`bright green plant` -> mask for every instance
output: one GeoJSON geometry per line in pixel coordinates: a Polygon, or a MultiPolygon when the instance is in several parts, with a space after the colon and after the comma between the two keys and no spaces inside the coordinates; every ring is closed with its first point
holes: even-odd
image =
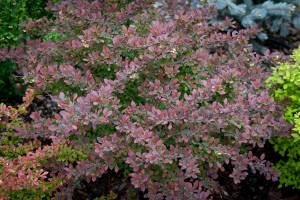
{"type": "Polygon", "coordinates": [[[54,31],[50,32],[42,38],[44,39],[42,40],[47,41],[51,41],[49,40],[56,41],[60,41],[64,39],[65,37],[64,35],[54,31]]]}
{"type": "Polygon", "coordinates": [[[284,116],[287,121],[291,123],[295,126],[294,130],[295,132],[293,135],[297,141],[300,139],[300,87],[299,89],[300,81],[300,47],[294,51],[292,57],[294,63],[282,63],[279,67],[274,69],[272,76],[268,78],[267,82],[267,86],[272,89],[272,94],[274,98],[287,104],[284,116]]]}
{"type": "Polygon", "coordinates": [[[0,47],[13,45],[17,43],[19,41],[21,33],[22,33],[21,28],[20,30],[19,25],[26,17],[26,1],[20,0],[1,0],[0,3],[1,10],[0,11],[0,47]]]}
{"type": "Polygon", "coordinates": [[[292,63],[282,63],[279,67],[274,69],[272,76],[268,78],[267,82],[267,86],[272,89],[272,94],[273,98],[282,102],[286,105],[284,117],[288,122],[294,125],[293,132],[292,136],[295,138],[275,138],[271,140],[275,151],[279,153],[284,159],[283,159],[276,163],[276,167],[280,172],[280,187],[287,186],[291,186],[295,188],[300,189],[300,125],[300,87],[299,89],[300,81],[300,47],[294,51],[292,56],[292,63]]]}
{"type": "Polygon", "coordinates": [[[70,163],[75,162],[80,160],[84,160],[88,157],[87,156],[83,151],[79,151],[75,149],[73,149],[69,147],[63,147],[59,153],[58,156],[58,161],[64,162],[68,163],[69,161],[70,163]]]}
{"type": "Polygon", "coordinates": [[[292,138],[274,138],[271,142],[276,152],[277,152],[283,157],[287,159],[281,160],[274,166],[280,171],[280,177],[279,181],[280,183],[279,187],[284,187],[291,186],[297,189],[300,189],[300,158],[299,160],[300,154],[300,141],[295,142],[292,138]]]}

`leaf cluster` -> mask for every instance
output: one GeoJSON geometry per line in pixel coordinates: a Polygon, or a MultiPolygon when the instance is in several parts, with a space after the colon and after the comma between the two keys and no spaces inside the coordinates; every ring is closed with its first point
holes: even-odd
{"type": "Polygon", "coordinates": [[[273,146],[275,151],[279,153],[282,157],[283,159],[276,163],[275,167],[280,171],[280,177],[279,181],[280,183],[279,187],[292,187],[298,189],[300,188],[300,175],[299,177],[300,169],[300,158],[299,160],[300,154],[300,142],[296,141],[292,138],[278,137],[280,138],[273,138],[272,141],[273,146]]]}
{"type": "Polygon", "coordinates": [[[267,86],[272,90],[272,94],[273,98],[279,101],[284,102],[285,106],[285,111],[284,116],[287,121],[291,123],[295,126],[294,130],[297,134],[293,134],[296,139],[299,139],[300,129],[299,113],[300,111],[300,92],[299,88],[300,80],[300,48],[294,50],[292,57],[292,62],[286,62],[282,63],[277,67],[273,69],[272,75],[268,78],[266,82],[267,86]]]}
{"type": "Polygon", "coordinates": [[[276,167],[280,172],[280,186],[284,186],[286,187],[291,186],[295,188],[300,188],[299,177],[300,161],[299,156],[300,122],[299,116],[300,112],[300,92],[299,88],[300,80],[300,48],[293,51],[293,53],[291,62],[287,62],[281,63],[276,69],[275,67],[272,74],[267,80],[267,85],[272,91],[273,98],[283,103],[285,109],[284,118],[290,123],[294,126],[293,131],[292,138],[288,138],[284,137],[280,138],[274,138],[272,141],[274,149],[284,158],[277,163],[276,162],[276,167]]]}

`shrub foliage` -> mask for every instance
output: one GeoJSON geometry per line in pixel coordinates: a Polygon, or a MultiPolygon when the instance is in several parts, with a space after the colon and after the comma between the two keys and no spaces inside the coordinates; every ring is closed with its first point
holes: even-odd
{"type": "Polygon", "coordinates": [[[294,51],[292,56],[292,62],[287,62],[281,63],[278,67],[274,68],[272,74],[267,80],[267,86],[272,90],[272,94],[273,98],[284,103],[286,106],[284,116],[287,121],[295,126],[294,131],[296,132],[292,135],[298,140],[300,139],[300,119],[299,121],[300,113],[300,92],[299,88],[300,78],[300,47],[294,51]]]}
{"type": "Polygon", "coordinates": [[[274,148],[284,159],[280,160],[276,165],[276,167],[280,172],[280,186],[291,186],[298,189],[300,188],[299,175],[298,177],[299,171],[300,161],[299,157],[300,153],[299,151],[300,129],[300,92],[299,88],[300,78],[300,47],[293,52],[292,58],[292,62],[286,62],[282,63],[276,68],[274,68],[272,75],[267,80],[267,86],[272,89],[273,98],[284,103],[285,109],[284,118],[290,123],[294,126],[293,131],[294,133],[292,134],[293,138],[279,137],[281,138],[274,138],[272,141],[274,148]]]}
{"type": "Polygon", "coordinates": [[[292,187],[298,189],[300,189],[300,179],[299,175],[300,171],[299,165],[300,167],[300,158],[299,160],[300,153],[299,148],[300,150],[300,141],[296,141],[295,142],[293,138],[279,137],[277,138],[273,138],[271,141],[273,145],[275,151],[277,152],[281,155],[283,159],[276,163],[275,167],[279,170],[280,174],[279,181],[280,185],[278,186],[283,187],[292,187]]]}
{"type": "Polygon", "coordinates": [[[94,181],[109,170],[124,170],[130,176],[132,185],[145,192],[145,196],[151,199],[209,199],[211,193],[220,190],[217,182],[218,172],[224,170],[224,164],[230,164],[234,167],[230,176],[236,184],[245,179],[249,170],[263,174],[268,179],[277,180],[277,174],[263,155],[255,155],[250,151],[245,150],[245,146],[263,146],[266,140],[273,134],[280,133],[285,124],[281,117],[282,113],[269,96],[263,84],[269,74],[266,65],[276,65],[282,57],[277,54],[256,55],[251,49],[248,41],[258,30],[226,31],[235,26],[230,20],[214,23],[211,21],[217,14],[215,9],[209,7],[196,10],[178,12],[168,19],[152,6],[151,1],[136,0],[125,6],[120,6],[124,1],[98,1],[68,0],[51,6],[56,19],[30,21],[26,26],[29,34],[48,35],[42,40],[31,40],[24,46],[9,50],[1,48],[0,55],[1,60],[11,59],[18,64],[20,72],[30,87],[24,98],[24,103],[15,108],[2,104],[0,109],[2,134],[1,148],[6,149],[1,159],[0,184],[0,194],[5,198],[25,195],[69,197],[82,179],[94,181]],[[50,111],[31,107],[33,100],[46,94],[52,97],[50,111]]]}

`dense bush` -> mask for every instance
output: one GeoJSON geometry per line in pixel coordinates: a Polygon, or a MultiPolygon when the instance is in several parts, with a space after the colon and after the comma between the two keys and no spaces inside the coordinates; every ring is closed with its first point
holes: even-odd
{"type": "Polygon", "coordinates": [[[285,158],[276,164],[276,168],[280,171],[280,186],[291,186],[300,189],[300,177],[298,176],[300,168],[300,161],[299,157],[300,153],[299,149],[300,129],[300,91],[299,87],[300,81],[300,47],[295,50],[292,56],[292,62],[286,62],[281,64],[273,70],[272,76],[267,79],[267,84],[272,90],[273,97],[277,100],[283,102],[286,106],[285,112],[284,116],[286,120],[294,126],[293,133],[294,138],[288,138],[284,137],[280,138],[274,138],[272,141],[274,148],[278,153],[285,158]]]}
{"type": "Polygon", "coordinates": [[[2,60],[11,59],[18,64],[26,82],[31,86],[24,98],[24,103],[15,108],[2,104],[0,108],[1,128],[4,132],[1,137],[1,147],[3,154],[0,161],[0,194],[5,198],[29,198],[33,196],[37,198],[55,196],[62,199],[72,196],[72,192],[83,179],[94,181],[110,170],[121,171],[131,178],[131,183],[137,188],[145,192],[145,196],[151,199],[207,199],[211,193],[221,190],[216,181],[219,171],[224,171],[224,164],[229,164],[234,168],[230,176],[236,184],[245,179],[249,171],[263,174],[269,180],[277,180],[277,173],[271,167],[271,163],[264,159],[264,154],[254,155],[249,149],[256,146],[262,147],[267,139],[281,132],[285,124],[281,117],[281,109],[274,104],[263,84],[269,74],[267,70],[270,65],[275,65],[281,60],[281,56],[277,54],[256,55],[247,41],[258,31],[254,29],[230,32],[225,31],[233,25],[229,19],[218,23],[210,23],[216,15],[216,9],[210,8],[176,13],[174,17],[167,19],[152,7],[151,1],[136,0],[124,7],[119,5],[127,1],[98,1],[68,0],[52,6],[56,20],[31,21],[26,25],[28,33],[46,35],[42,40],[30,40],[26,45],[11,50],[1,49],[0,56],[2,60]],[[32,107],[34,100],[50,94],[52,98],[46,111],[38,106],[32,107]]]}
{"type": "Polygon", "coordinates": [[[300,137],[300,91],[299,87],[300,79],[300,47],[293,52],[292,58],[293,62],[285,62],[281,64],[273,70],[272,76],[269,77],[267,81],[267,86],[272,89],[272,94],[273,98],[282,102],[286,105],[284,116],[287,121],[295,126],[294,130],[296,133],[292,135],[298,140],[300,137]]]}
{"type": "Polygon", "coordinates": [[[280,178],[279,176],[280,187],[286,187],[290,186],[294,188],[300,189],[300,158],[299,160],[300,154],[300,141],[294,141],[294,139],[292,138],[281,137],[277,138],[273,138],[271,141],[274,147],[275,151],[279,153],[282,157],[284,159],[282,159],[276,163],[275,167],[280,171],[280,178]]]}

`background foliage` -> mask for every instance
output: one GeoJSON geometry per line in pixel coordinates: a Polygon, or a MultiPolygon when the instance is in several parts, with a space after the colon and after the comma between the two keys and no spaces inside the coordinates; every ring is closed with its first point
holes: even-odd
{"type": "MultiPolygon", "coordinates": [[[[21,42],[26,42],[28,36],[22,27],[22,25],[27,18],[36,19],[46,16],[51,18],[51,12],[46,10],[47,0],[1,0],[0,3],[0,47],[11,47],[16,45],[21,42]]],[[[16,72],[17,66],[13,61],[8,60],[0,62],[0,102],[4,102],[12,104],[15,104],[16,102],[20,102],[22,95],[24,94],[25,86],[22,86],[22,79],[18,76],[16,76],[16,72]]]]}
{"type": "Polygon", "coordinates": [[[0,47],[16,45],[23,37],[23,30],[21,26],[20,26],[25,20],[29,18],[36,19],[46,16],[50,17],[51,13],[46,10],[47,0],[4,0],[0,2],[1,9],[0,12],[0,47]]]}
{"type": "Polygon", "coordinates": [[[280,36],[283,39],[292,34],[297,34],[300,29],[300,9],[299,5],[300,1],[298,0],[273,1],[269,0],[260,0],[256,1],[250,0],[207,0],[208,3],[216,6],[219,12],[220,17],[230,16],[237,20],[242,27],[247,28],[257,26],[262,30],[257,34],[257,40],[253,41],[253,43],[258,51],[263,52],[268,48],[262,45],[268,39],[274,35],[280,36]]]}

